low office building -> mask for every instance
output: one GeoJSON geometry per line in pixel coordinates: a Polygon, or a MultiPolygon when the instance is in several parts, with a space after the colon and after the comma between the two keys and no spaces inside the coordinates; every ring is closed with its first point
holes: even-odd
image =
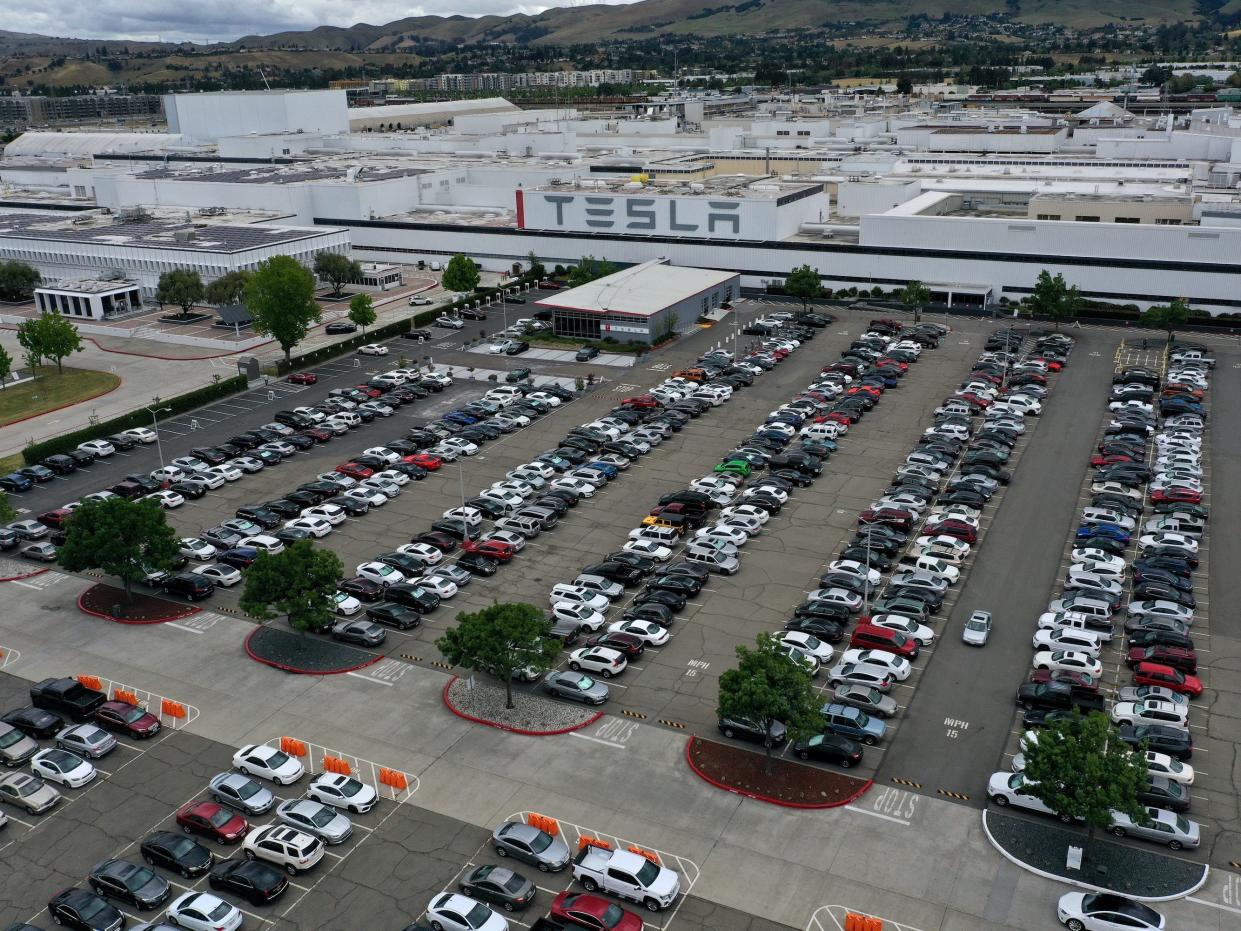
{"type": "Polygon", "coordinates": [[[536,306],[552,313],[553,332],[558,336],[594,340],[612,338],[620,342],[631,341],[654,343],[674,334],[694,329],[698,318],[739,296],[740,275],[732,272],[670,265],[663,259],[654,259],[536,302],[536,306]]]}
{"type": "Polygon", "coordinates": [[[37,288],[34,293],[35,305],[40,312],[52,311],[67,317],[78,319],[105,320],[128,315],[143,310],[140,284],[135,281],[123,279],[80,279],[53,281],[37,288]]]}

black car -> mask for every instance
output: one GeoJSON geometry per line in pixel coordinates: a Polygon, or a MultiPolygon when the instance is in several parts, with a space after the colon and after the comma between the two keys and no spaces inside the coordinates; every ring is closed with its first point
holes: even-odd
{"type": "Polygon", "coordinates": [[[314,538],[309,531],[299,527],[283,527],[271,530],[271,535],[287,545],[302,540],[313,540],[314,538]]]}
{"type": "Polygon", "coordinates": [[[18,472],[14,472],[6,475],[0,476],[0,490],[17,493],[28,491],[34,484],[32,479],[18,472]]]}
{"type": "Polygon", "coordinates": [[[354,323],[343,321],[336,321],[325,325],[324,332],[329,335],[351,334],[356,332],[358,328],[354,323]]]}
{"type": "Polygon", "coordinates": [[[279,898],[289,886],[288,879],[281,871],[261,861],[241,858],[221,861],[212,869],[209,879],[210,887],[215,890],[230,892],[243,898],[253,905],[265,905],[279,898]]]}
{"type": "Polygon", "coordinates": [[[575,355],[575,361],[583,362],[587,362],[595,358],[599,355],[599,351],[596,347],[590,346],[580,348],[575,355]]]}
{"type": "Polygon", "coordinates": [[[537,507],[541,507],[549,509],[555,512],[558,517],[562,517],[567,513],[571,506],[568,501],[564,498],[550,494],[546,494],[535,499],[532,504],[537,507]]]}
{"type": "Polygon", "coordinates": [[[66,726],[64,719],[58,714],[42,709],[29,706],[7,712],[0,716],[0,721],[8,724],[34,739],[51,739],[66,726]]]}
{"type": "Polygon", "coordinates": [[[273,529],[282,523],[282,517],[274,511],[262,505],[246,505],[236,509],[235,517],[246,519],[260,525],[265,529],[273,529]]]}
{"type": "Polygon", "coordinates": [[[31,465],[18,470],[18,473],[36,482],[41,483],[48,481],[56,477],[56,473],[52,470],[42,465],[31,465]]]}
{"type": "Polygon", "coordinates": [[[368,603],[377,601],[383,596],[385,589],[381,584],[359,576],[340,581],[337,586],[338,590],[356,598],[360,601],[368,603]]]}
{"type": "Polygon", "coordinates": [[[75,449],[68,452],[67,455],[72,458],[79,468],[91,465],[98,459],[94,453],[87,450],[75,449]]]}
{"type": "Polygon", "coordinates": [[[830,731],[811,737],[807,740],[794,744],[793,751],[800,759],[834,763],[845,769],[861,764],[863,753],[863,746],[858,742],[830,731]]]}
{"type": "MultiPolygon", "coordinates": [[[[191,602],[208,597],[214,592],[215,586],[211,579],[195,573],[188,572],[176,574],[163,582],[162,589],[166,594],[178,595],[191,602]]],[[[248,549],[257,556],[257,551],[250,548],[238,548],[238,550],[228,550],[218,556],[217,561],[239,568],[245,568],[249,563],[242,565],[228,559],[229,554],[244,549],[248,549]]]]}
{"type": "Polygon", "coordinates": [[[321,480],[304,483],[298,486],[297,490],[318,496],[319,502],[321,502],[332,496],[339,494],[344,490],[342,486],[335,481],[321,480]]]}
{"type": "Polygon", "coordinates": [[[476,575],[485,576],[493,576],[498,570],[498,562],[494,560],[477,553],[466,553],[458,559],[457,565],[476,575]]]}
{"type": "MultiPolygon", "coordinates": [[[[297,506],[299,512],[306,508],[322,503],[323,499],[320,494],[305,491],[299,488],[286,494],[284,500],[292,503],[297,506]]],[[[337,501],[335,503],[341,503],[337,501]]]]}
{"type": "Polygon", "coordinates": [[[530,349],[530,343],[524,340],[512,341],[509,346],[505,349],[505,355],[512,356],[522,354],[530,349]]]}
{"type": "Polygon", "coordinates": [[[344,510],[349,517],[356,517],[364,515],[368,513],[370,509],[369,503],[360,499],[344,495],[340,495],[326,499],[325,503],[338,506],[344,510]]]}
{"type": "Polygon", "coordinates": [[[91,869],[87,877],[92,890],[104,899],[117,899],[140,909],[154,908],[169,899],[171,895],[171,885],[147,866],[138,865],[121,859],[108,859],[97,864],[91,869]]]}
{"type": "Polygon", "coordinates": [[[141,842],[140,852],[144,861],[149,865],[158,866],[176,872],[186,879],[201,876],[210,869],[214,861],[214,855],[210,851],[182,834],[169,831],[156,831],[141,842]]]}
{"type": "Polygon", "coordinates": [[[70,887],[59,892],[49,900],[47,909],[55,924],[83,931],[119,931],[125,926],[125,919],[121,912],[94,893],[74,887],[70,887]]]}
{"type": "Polygon", "coordinates": [[[608,562],[615,562],[635,568],[644,576],[651,574],[659,566],[654,560],[648,557],[622,550],[608,554],[604,559],[608,562]]]}
{"type": "Polygon", "coordinates": [[[649,587],[638,593],[633,602],[633,606],[652,603],[664,606],[675,612],[683,610],[688,600],[686,595],[679,592],[649,587]]]}
{"type": "Polygon", "coordinates": [[[426,613],[437,608],[442,601],[438,595],[414,583],[397,583],[389,586],[384,595],[385,599],[396,604],[411,608],[422,613],[426,613]]]}
{"type": "Polygon", "coordinates": [[[1178,631],[1159,628],[1144,628],[1136,630],[1129,635],[1127,643],[1127,647],[1170,646],[1194,649],[1195,645],[1192,637],[1185,633],[1178,631]]]}
{"type": "Polygon", "coordinates": [[[1117,730],[1117,734],[1121,740],[1136,748],[1144,742],[1147,750],[1164,753],[1182,761],[1188,760],[1192,757],[1193,747],[1192,739],[1187,732],[1177,728],[1160,725],[1121,725],[1117,730]]]}
{"type": "Polygon", "coordinates": [[[887,571],[893,564],[893,560],[883,553],[859,544],[846,547],[839,555],[840,560],[852,560],[865,564],[869,563],[870,568],[883,572],[887,571]]]}
{"type": "Polygon", "coordinates": [[[667,627],[672,625],[674,618],[674,610],[665,604],[654,601],[646,601],[644,602],[631,604],[623,613],[621,617],[622,621],[639,620],[652,622],[667,627]]]}
{"type": "Polygon", "coordinates": [[[292,519],[298,517],[303,509],[298,503],[284,498],[265,502],[264,504],[256,506],[271,512],[285,519],[292,519]]]}
{"type": "Polygon", "coordinates": [[[648,580],[646,589],[637,597],[642,600],[647,600],[647,595],[652,592],[663,591],[680,595],[687,598],[695,595],[701,590],[703,582],[696,578],[681,574],[665,574],[648,580]]]}
{"type": "Polygon", "coordinates": [[[405,605],[388,602],[383,602],[367,607],[366,611],[367,617],[376,622],[401,630],[407,630],[419,626],[421,622],[421,613],[405,605]]]}
{"type": "Polygon", "coordinates": [[[616,650],[631,659],[641,656],[645,650],[645,642],[635,635],[621,632],[611,632],[605,631],[592,637],[587,641],[586,645],[592,647],[603,647],[616,650]]]}
{"type": "Polygon", "coordinates": [[[662,576],[687,576],[694,579],[699,583],[699,587],[706,584],[711,576],[710,570],[699,564],[681,560],[663,567],[662,576]]]}
{"type": "Polygon", "coordinates": [[[1172,811],[1178,813],[1186,813],[1190,807],[1190,796],[1186,787],[1165,778],[1152,778],[1144,788],[1138,792],[1138,797],[1141,804],[1172,811]]]}
{"type": "Polygon", "coordinates": [[[1192,592],[1160,581],[1144,579],[1134,585],[1132,596],[1133,601],[1159,600],[1172,602],[1188,608],[1196,608],[1196,600],[1192,592]]]}
{"type": "Polygon", "coordinates": [[[796,617],[785,623],[785,630],[804,632],[815,636],[830,643],[839,643],[843,638],[844,628],[841,622],[829,619],[810,617],[796,617]]]}
{"type": "Polygon", "coordinates": [[[597,575],[623,586],[634,584],[643,578],[643,573],[635,567],[618,562],[608,561],[587,566],[582,570],[584,574],[597,575]]]}
{"type": "Polygon", "coordinates": [[[67,475],[76,471],[79,465],[72,456],[60,454],[47,457],[40,464],[49,469],[58,475],[67,475]]]}
{"type": "Polygon", "coordinates": [[[416,577],[426,571],[426,562],[422,559],[399,552],[391,552],[377,557],[377,561],[394,568],[401,572],[406,577],[416,577]]]}
{"type": "Polygon", "coordinates": [[[478,539],[481,534],[477,526],[473,526],[454,518],[444,518],[431,523],[432,530],[441,532],[453,537],[459,541],[478,539]]]}

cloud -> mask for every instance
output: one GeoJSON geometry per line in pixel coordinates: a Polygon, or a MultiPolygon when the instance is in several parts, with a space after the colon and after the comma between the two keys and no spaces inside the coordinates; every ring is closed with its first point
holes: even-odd
{"type": "MultiPolygon", "coordinates": [[[[358,23],[382,24],[406,17],[425,15],[457,15],[476,16],[489,14],[534,13],[571,2],[538,5],[506,0],[424,0],[416,6],[394,0],[357,0],[346,4],[333,0],[198,0],[95,0],[86,4],[78,0],[8,0],[0,6],[0,30],[61,37],[201,42],[230,41],[245,35],[312,29],[320,25],[349,26],[358,23]]],[[[624,3],[632,0],[592,0],[607,3],[624,3]]]]}

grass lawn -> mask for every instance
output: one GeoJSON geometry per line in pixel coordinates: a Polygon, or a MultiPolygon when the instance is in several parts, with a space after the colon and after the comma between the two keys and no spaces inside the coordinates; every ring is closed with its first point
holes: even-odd
{"type": "Polygon", "coordinates": [[[111,373],[66,367],[60,375],[54,366],[44,366],[39,368],[39,376],[33,381],[0,390],[0,427],[27,417],[103,395],[117,387],[121,378],[111,373]]]}

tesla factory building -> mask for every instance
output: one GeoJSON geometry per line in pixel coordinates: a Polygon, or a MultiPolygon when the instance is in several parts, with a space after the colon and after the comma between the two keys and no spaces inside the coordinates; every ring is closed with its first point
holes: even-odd
{"type": "Polygon", "coordinates": [[[551,311],[554,334],[579,339],[605,339],[610,337],[620,341],[656,342],[665,337],[693,329],[698,319],[737,297],[740,292],[740,274],[730,272],[669,265],[661,258],[634,266],[536,302],[538,308],[551,311]]]}

